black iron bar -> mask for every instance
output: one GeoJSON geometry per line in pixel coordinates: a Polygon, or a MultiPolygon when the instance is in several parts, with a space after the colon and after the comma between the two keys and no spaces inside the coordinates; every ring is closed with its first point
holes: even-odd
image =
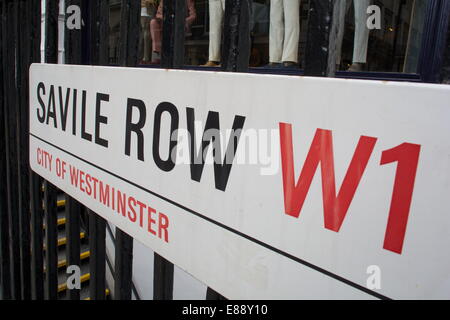
{"type": "MultiPolygon", "coordinates": [[[[120,65],[124,67],[136,67],[138,58],[138,50],[140,26],[140,15],[141,7],[139,1],[126,0],[122,0],[121,15],[121,33],[120,59],[120,65]]],[[[116,228],[115,266],[115,273],[114,298],[117,300],[131,300],[132,296],[132,274],[133,252],[133,238],[121,230],[116,228]]]]}
{"type": "MultiPolygon", "coordinates": [[[[7,300],[11,299],[11,278],[10,262],[9,239],[9,222],[7,196],[7,188],[5,183],[0,183],[0,253],[0,265],[2,293],[3,299],[7,300]]],[[[7,81],[6,74],[7,65],[5,57],[7,44],[6,37],[6,1],[1,1],[0,6],[0,22],[1,26],[0,31],[0,61],[1,65],[0,72],[0,80],[1,78],[0,91],[0,150],[5,150],[6,146],[6,141],[4,136],[3,136],[6,131],[5,124],[6,124],[5,113],[6,103],[7,105],[6,94],[7,90],[6,85],[7,81]]],[[[0,181],[6,181],[7,173],[7,154],[3,152],[0,156],[0,181]]]]}
{"type": "Polygon", "coordinates": [[[336,43],[339,19],[337,17],[339,1],[331,0],[311,0],[310,5],[308,28],[305,58],[305,67],[304,72],[306,76],[330,77],[334,77],[336,72],[336,43]]]}
{"type": "Polygon", "coordinates": [[[223,33],[223,37],[222,55],[223,59],[222,68],[224,71],[235,72],[248,72],[250,54],[250,46],[251,42],[249,24],[252,7],[252,1],[248,0],[226,0],[223,33]]]}
{"type": "MultiPolygon", "coordinates": [[[[56,300],[58,295],[57,258],[57,197],[58,189],[50,183],[46,181],[45,183],[44,197],[44,201],[46,220],[46,249],[45,253],[46,257],[46,284],[45,286],[48,300],[56,300]]],[[[59,1],[46,1],[45,42],[45,62],[54,64],[58,63],[58,28],[59,6],[59,1]]]]}
{"type": "MultiPolygon", "coordinates": [[[[43,207],[42,179],[36,174],[32,172],[30,169],[29,182],[31,221],[31,249],[32,253],[31,260],[31,279],[32,299],[39,300],[44,299],[43,246],[43,218],[44,214],[43,207]]],[[[41,32],[41,13],[42,9],[40,0],[31,0],[27,2],[30,8],[31,15],[30,16],[30,57],[32,62],[40,62],[41,56],[40,52],[41,32]]]]}
{"type": "Polygon", "coordinates": [[[16,51],[18,44],[18,2],[14,1],[6,1],[6,22],[4,26],[6,33],[6,68],[4,72],[6,73],[6,102],[4,115],[6,120],[5,124],[6,130],[5,135],[6,141],[5,152],[7,155],[7,191],[9,224],[9,237],[11,269],[12,291],[12,298],[16,300],[21,300],[21,270],[20,247],[20,232],[18,184],[18,166],[17,143],[18,143],[17,124],[19,103],[18,98],[16,70],[16,51]]]}
{"type": "Polygon", "coordinates": [[[19,217],[20,223],[19,227],[20,233],[20,247],[22,294],[22,300],[31,300],[31,256],[30,201],[29,184],[30,180],[29,151],[29,69],[32,62],[32,58],[31,51],[32,45],[30,41],[31,35],[31,1],[21,0],[18,3],[18,12],[21,16],[18,25],[19,36],[18,40],[17,57],[17,87],[19,107],[16,128],[17,135],[18,177],[19,217]]]}
{"type": "Polygon", "coordinates": [[[58,248],[57,229],[57,188],[46,180],[44,188],[44,205],[46,218],[45,223],[46,238],[45,245],[46,269],[46,283],[45,281],[46,296],[48,300],[57,300],[58,294],[58,283],[57,252],[58,248]]]}

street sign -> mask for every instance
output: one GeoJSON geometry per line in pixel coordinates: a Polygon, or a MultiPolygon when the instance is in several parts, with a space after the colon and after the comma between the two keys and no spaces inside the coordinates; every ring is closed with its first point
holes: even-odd
{"type": "Polygon", "coordinates": [[[450,132],[450,87],[441,85],[208,72],[34,64],[30,72],[30,163],[34,171],[125,232],[228,298],[235,299],[267,299],[338,298],[373,299],[450,298],[450,132]]]}

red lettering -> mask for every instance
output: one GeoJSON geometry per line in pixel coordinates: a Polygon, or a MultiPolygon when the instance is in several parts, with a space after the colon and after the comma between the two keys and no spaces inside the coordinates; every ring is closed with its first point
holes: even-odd
{"type": "Polygon", "coordinates": [[[169,220],[167,216],[162,213],[159,213],[158,233],[158,235],[159,239],[163,239],[162,235],[164,232],[164,240],[167,244],[169,242],[168,238],[168,234],[169,220]]]}
{"type": "Polygon", "coordinates": [[[155,232],[152,228],[152,224],[155,224],[156,222],[156,220],[154,219],[152,219],[152,214],[156,214],[156,210],[150,207],[148,207],[148,232],[156,236],[156,230],[155,232]]]}
{"type": "Polygon", "coordinates": [[[114,212],[115,208],[115,189],[116,188],[112,187],[112,209],[114,212]]]}
{"type": "Polygon", "coordinates": [[[122,191],[117,190],[117,211],[120,215],[120,212],[125,218],[127,213],[126,208],[126,194],[121,192],[122,191]]]}
{"type": "Polygon", "coordinates": [[[76,187],[78,187],[78,183],[79,171],[78,169],[70,165],[70,174],[71,184],[76,187]]]}
{"type": "Polygon", "coordinates": [[[92,192],[92,188],[90,183],[91,179],[91,177],[88,173],[86,176],[86,194],[90,196],[91,196],[92,192]]]}
{"type": "Polygon", "coordinates": [[[136,222],[137,218],[136,212],[134,208],[135,205],[136,207],[136,201],[134,197],[129,197],[128,200],[128,205],[130,209],[129,211],[128,209],[128,216],[131,222],[136,222]]]}
{"type": "Polygon", "coordinates": [[[94,189],[94,198],[96,201],[97,197],[97,189],[98,179],[93,177],[91,177],[92,180],[94,184],[93,191],[94,189]]]}
{"type": "Polygon", "coordinates": [[[85,173],[84,172],[80,170],[80,186],[79,186],[81,191],[84,192],[85,192],[85,190],[83,186],[85,181],[84,180],[85,173]]]}
{"type": "Polygon", "coordinates": [[[143,227],[143,220],[144,210],[147,206],[143,203],[139,201],[137,201],[137,203],[139,206],[140,207],[139,214],[140,219],[139,220],[140,227],[143,227]]]}
{"type": "Polygon", "coordinates": [[[100,193],[99,197],[99,201],[105,205],[105,206],[110,207],[110,201],[109,190],[110,192],[109,186],[108,184],[104,184],[101,180],[99,183],[100,193]]]}
{"type": "Polygon", "coordinates": [[[400,254],[402,253],[403,246],[408,220],[414,187],[421,147],[420,145],[405,143],[397,147],[383,152],[380,164],[383,165],[398,162],[388,221],[385,236],[383,248],[390,251],[400,254]]]}
{"type": "Polygon", "coordinates": [[[362,136],[359,141],[343,182],[337,196],[336,194],[332,132],[327,130],[318,129],[315,135],[296,186],[295,186],[292,132],[292,125],[283,123],[280,123],[280,132],[285,210],[286,214],[298,218],[319,163],[321,167],[322,186],[325,228],[339,233],[339,231],[356,191],[367,165],[377,140],[376,138],[362,136]]]}

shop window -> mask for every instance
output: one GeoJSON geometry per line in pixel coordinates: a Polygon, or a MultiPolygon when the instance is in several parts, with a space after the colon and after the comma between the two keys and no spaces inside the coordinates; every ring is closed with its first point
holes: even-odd
{"type": "Polygon", "coordinates": [[[427,0],[378,0],[374,1],[366,0],[341,0],[339,18],[342,24],[338,34],[337,45],[338,56],[337,60],[338,70],[379,72],[418,73],[420,51],[427,7],[427,0]],[[376,23],[376,19],[381,20],[376,23]]]}
{"type": "MultiPolygon", "coordinates": [[[[427,0],[339,0],[339,18],[341,27],[338,33],[337,46],[337,69],[341,71],[417,73],[427,6],[427,0]],[[372,6],[376,6],[378,11],[371,11],[372,6]],[[372,21],[371,30],[367,24],[372,21]]],[[[254,68],[287,69],[302,69],[304,65],[304,57],[308,28],[308,15],[310,0],[254,0],[250,22],[252,50],[249,65],[254,68]]],[[[223,21],[224,0],[196,0],[195,4],[197,15],[192,24],[191,31],[186,37],[186,65],[220,65],[220,34],[223,21]]]]}
{"type": "MultiPolygon", "coordinates": [[[[350,71],[365,73],[391,73],[416,76],[420,71],[423,38],[430,5],[429,0],[337,0],[339,4],[338,16],[340,27],[337,33],[336,49],[337,55],[336,62],[337,70],[341,72],[350,71]],[[370,29],[367,22],[372,23],[370,29]]],[[[252,71],[275,73],[288,73],[301,74],[305,64],[305,54],[309,23],[308,18],[311,0],[253,0],[250,20],[251,48],[249,65],[252,71]]],[[[221,52],[222,34],[225,12],[225,0],[186,0],[185,64],[187,68],[198,67],[220,67],[222,62],[221,52]]],[[[139,46],[139,65],[159,65],[161,56],[162,22],[162,0],[141,0],[141,30],[139,46]]],[[[110,15],[110,64],[117,64],[119,55],[121,0],[112,0],[110,15]]]]}

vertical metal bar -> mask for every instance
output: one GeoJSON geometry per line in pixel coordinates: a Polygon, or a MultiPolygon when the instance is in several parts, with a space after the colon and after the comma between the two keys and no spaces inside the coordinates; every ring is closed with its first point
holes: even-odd
{"type": "Polygon", "coordinates": [[[47,63],[58,64],[58,27],[59,5],[59,1],[55,0],[54,1],[46,0],[46,12],[45,35],[45,62],[47,63]]]}
{"type": "Polygon", "coordinates": [[[248,0],[226,0],[224,21],[222,55],[223,59],[223,63],[222,67],[224,71],[237,72],[244,72],[248,71],[250,55],[250,29],[249,24],[252,7],[252,1],[248,0]]]}
{"type": "MultiPolygon", "coordinates": [[[[447,34],[446,47],[444,53],[444,58],[443,65],[441,71],[441,82],[445,84],[450,84],[450,24],[448,21],[447,23],[448,25],[447,30],[447,34]]],[[[450,2],[446,2],[448,3],[446,10],[450,13],[450,2]]]]}
{"type": "Polygon", "coordinates": [[[18,175],[19,218],[20,222],[19,228],[20,232],[20,249],[21,269],[22,291],[22,299],[27,300],[31,300],[31,243],[30,216],[29,172],[29,106],[29,68],[31,64],[30,43],[31,23],[30,1],[20,0],[18,3],[18,11],[21,16],[19,26],[19,33],[17,55],[17,74],[19,109],[18,107],[17,133],[18,175]]]}
{"type": "MultiPolygon", "coordinates": [[[[80,219],[82,212],[82,205],[76,200],[65,194],[66,205],[65,207],[67,220],[66,227],[66,234],[67,238],[66,255],[67,265],[81,266],[80,251],[81,244],[80,241],[80,219]]],[[[65,64],[81,64],[82,54],[82,28],[68,28],[67,23],[70,15],[66,14],[66,25],[64,29],[65,37],[64,36],[65,58],[65,64]]],[[[65,4],[67,12],[68,8],[77,10],[82,8],[82,0],[66,0],[65,4]]],[[[80,300],[80,289],[73,289],[69,291],[68,299],[72,300],[80,300]]],[[[70,11],[71,14],[75,14],[76,11],[70,11]]]]}
{"type": "Polygon", "coordinates": [[[95,2],[89,2],[89,9],[90,15],[89,15],[90,43],[90,64],[95,65],[108,65],[109,55],[109,6],[110,0],[99,0],[95,2]]]}
{"type": "MultiPolygon", "coordinates": [[[[121,34],[120,59],[120,65],[126,67],[133,67],[137,65],[140,24],[140,2],[131,0],[122,0],[121,17],[121,34]]],[[[133,247],[133,238],[117,228],[116,229],[115,267],[115,274],[116,272],[114,295],[116,300],[131,300],[133,247]]]]}
{"type": "Polygon", "coordinates": [[[6,53],[6,87],[7,103],[5,108],[6,146],[5,151],[7,155],[7,185],[8,211],[10,226],[9,232],[10,242],[11,275],[12,281],[12,297],[16,300],[21,300],[21,275],[20,246],[20,239],[18,201],[18,174],[17,139],[17,118],[18,100],[16,66],[16,52],[18,44],[18,2],[14,1],[6,1],[7,9],[7,18],[5,27],[7,44],[6,53]]]}
{"type": "Polygon", "coordinates": [[[339,1],[331,0],[311,0],[310,5],[308,30],[305,57],[305,75],[309,76],[330,77],[334,77],[336,72],[336,43],[338,28],[338,21],[337,17],[339,1]]]}
{"type": "MultiPolygon", "coordinates": [[[[0,183],[0,260],[2,295],[4,300],[8,300],[11,299],[11,282],[9,242],[9,223],[7,199],[7,189],[5,183],[0,183]]],[[[6,37],[6,2],[3,0],[0,4],[0,16],[1,20],[0,37],[0,61],[1,65],[0,76],[1,81],[0,88],[0,150],[5,150],[6,140],[2,133],[6,132],[5,123],[6,94],[6,82],[7,84],[6,71],[7,65],[5,59],[5,51],[7,46],[6,37]]],[[[6,152],[0,155],[0,181],[6,181],[6,161],[7,163],[6,152]]]]}
{"type": "Polygon", "coordinates": [[[425,22],[421,43],[421,47],[419,59],[418,73],[420,74],[423,81],[426,82],[431,82],[433,65],[434,62],[432,57],[433,55],[435,39],[437,24],[439,13],[441,0],[429,0],[426,7],[425,22]]]}
{"type": "MultiPolygon", "coordinates": [[[[106,271],[106,221],[95,213],[88,210],[89,220],[89,240],[91,256],[90,261],[90,297],[94,300],[106,300],[105,292],[106,286],[105,269],[106,271]]],[[[96,65],[106,65],[108,62],[109,24],[109,0],[89,1],[90,22],[91,48],[91,64],[96,65]]]]}
{"type": "Polygon", "coordinates": [[[44,203],[46,218],[46,248],[45,252],[46,260],[46,281],[45,288],[46,286],[47,299],[56,301],[58,292],[57,261],[57,188],[47,181],[45,182],[44,199],[44,203]]]}
{"type": "MultiPolygon", "coordinates": [[[[65,205],[67,223],[66,224],[66,236],[67,238],[66,255],[67,266],[80,266],[81,263],[80,258],[80,218],[82,210],[82,206],[79,202],[67,195],[65,195],[66,204],[65,205]]],[[[80,289],[70,289],[68,297],[71,300],[80,300],[80,289]]]]}
{"type": "Polygon", "coordinates": [[[156,253],[154,255],[154,300],[173,300],[173,292],[174,270],[174,265],[156,253]]]}
{"type": "Polygon", "coordinates": [[[163,32],[162,45],[161,66],[165,68],[182,68],[184,64],[185,44],[184,46],[185,38],[185,29],[186,7],[186,0],[170,0],[163,2],[163,32]]]}
{"type": "Polygon", "coordinates": [[[447,37],[448,27],[450,19],[450,1],[446,1],[442,0],[439,7],[438,11],[438,15],[435,22],[436,26],[436,32],[433,43],[433,48],[430,53],[431,59],[431,63],[428,75],[425,80],[432,83],[438,83],[440,80],[440,75],[441,69],[444,63],[444,56],[447,37]]]}
{"type": "Polygon", "coordinates": [[[110,22],[109,18],[110,8],[110,0],[99,0],[99,6],[98,4],[99,11],[99,15],[97,21],[99,21],[98,32],[98,51],[99,53],[98,64],[104,66],[109,65],[109,36],[110,22]]]}
{"type": "MultiPolygon", "coordinates": [[[[45,204],[46,224],[46,284],[47,298],[50,300],[57,300],[58,281],[57,276],[57,188],[48,182],[45,182],[44,200],[45,204]]],[[[59,5],[59,1],[54,1],[46,0],[46,17],[45,40],[45,59],[46,63],[52,63],[56,64],[58,61],[58,27],[59,5]]]]}
{"type": "MultiPolygon", "coordinates": [[[[114,246],[116,246],[116,240],[112,230],[108,222],[106,222],[106,228],[110,238],[114,246]]],[[[115,280],[115,276],[116,277],[114,268],[107,254],[106,256],[106,261],[108,265],[110,271],[111,271],[113,279],[115,280]]],[[[132,293],[133,293],[136,300],[141,300],[139,293],[138,293],[134,284],[134,282],[132,282],[132,293]]]]}
{"type": "Polygon", "coordinates": [[[41,52],[40,48],[41,46],[41,17],[42,13],[41,0],[31,0],[26,2],[28,2],[30,6],[31,15],[30,20],[30,41],[31,47],[30,51],[31,61],[34,63],[39,63],[41,60],[41,52]]]}
{"type": "Polygon", "coordinates": [[[137,65],[138,57],[138,50],[140,26],[140,11],[141,9],[139,1],[127,0],[122,0],[121,15],[120,47],[119,58],[121,66],[128,67],[134,67],[137,65]]]}
{"type": "MultiPolygon", "coordinates": [[[[43,196],[42,191],[42,179],[30,170],[30,190],[31,230],[32,234],[31,251],[32,251],[31,262],[32,299],[39,300],[44,300],[44,295],[43,261],[43,217],[44,213],[42,203],[43,196]]],[[[30,41],[31,44],[30,55],[32,62],[40,62],[41,24],[41,14],[42,10],[41,5],[41,0],[32,0],[28,2],[31,14],[30,21],[31,26],[30,41]]]]}
{"type": "MultiPolygon", "coordinates": [[[[65,64],[82,64],[82,29],[73,28],[69,29],[67,26],[67,19],[71,16],[66,14],[66,18],[65,37],[64,36],[65,44],[64,42],[65,50],[65,64]]],[[[81,9],[82,7],[82,0],[66,0],[66,8],[72,7],[71,9],[77,7],[81,9]]]]}
{"type": "Polygon", "coordinates": [[[32,260],[31,265],[32,287],[32,298],[35,300],[44,300],[44,273],[43,267],[44,263],[43,256],[43,220],[44,214],[43,205],[42,180],[36,173],[32,173],[30,177],[31,201],[31,214],[32,242],[32,260]]]}
{"type": "Polygon", "coordinates": [[[105,292],[106,286],[106,280],[105,276],[106,266],[106,249],[105,245],[106,235],[106,221],[102,218],[93,212],[89,210],[89,241],[91,257],[90,258],[90,298],[93,300],[105,300],[106,298],[105,292]]]}
{"type": "Polygon", "coordinates": [[[131,294],[132,290],[132,271],[133,249],[133,238],[117,228],[116,229],[116,236],[115,259],[115,272],[116,276],[115,279],[114,296],[115,300],[131,300],[132,296],[131,294]]]}

